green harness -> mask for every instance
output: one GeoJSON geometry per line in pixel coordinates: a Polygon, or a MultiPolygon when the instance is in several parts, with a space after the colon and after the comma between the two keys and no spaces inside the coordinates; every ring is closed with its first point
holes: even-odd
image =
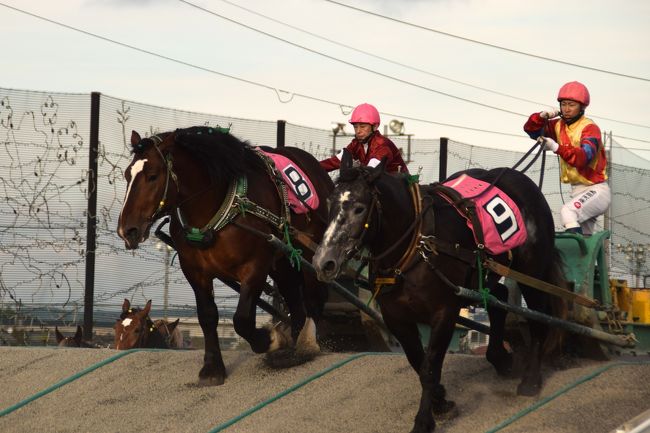
{"type": "Polygon", "coordinates": [[[302,251],[293,247],[289,234],[290,220],[290,211],[286,184],[271,158],[260,152],[257,152],[258,156],[263,159],[266,170],[273,181],[279,194],[281,202],[281,214],[277,215],[271,211],[255,203],[247,197],[248,183],[246,176],[241,176],[230,183],[224,199],[219,209],[206,225],[200,228],[187,226],[179,207],[176,208],[176,214],[189,242],[198,246],[208,246],[214,234],[229,224],[240,215],[251,214],[269,223],[283,235],[284,240],[291,249],[290,260],[295,267],[300,268],[300,258],[302,251]]]}

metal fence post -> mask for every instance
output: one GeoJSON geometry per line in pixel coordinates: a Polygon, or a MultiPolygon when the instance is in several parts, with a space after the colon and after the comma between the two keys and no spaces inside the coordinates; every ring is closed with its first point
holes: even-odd
{"type": "Polygon", "coordinates": [[[285,146],[285,139],[286,121],[284,120],[278,120],[277,123],[276,148],[280,148],[285,146]]]}
{"type": "Polygon", "coordinates": [[[448,148],[448,137],[440,137],[440,157],[439,164],[439,182],[444,181],[447,177],[448,148]]]}
{"type": "Polygon", "coordinates": [[[99,127],[100,92],[91,92],[90,126],[89,149],[88,179],[87,230],[85,282],[84,305],[84,319],[83,334],[85,339],[92,340],[93,322],[94,296],[95,268],[96,233],[97,183],[99,127]]]}

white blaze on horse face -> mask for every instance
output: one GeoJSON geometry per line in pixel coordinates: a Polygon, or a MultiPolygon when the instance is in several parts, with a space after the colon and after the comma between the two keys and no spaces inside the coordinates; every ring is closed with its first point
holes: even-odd
{"type": "Polygon", "coordinates": [[[329,245],[333,238],[336,233],[339,232],[341,222],[344,218],[343,203],[350,200],[351,191],[347,190],[340,194],[339,201],[339,211],[336,217],[329,225],[324,235],[323,242],[324,245],[329,245]]]}
{"type": "Polygon", "coordinates": [[[120,215],[120,219],[122,215],[121,215],[124,210],[124,206],[128,201],[132,186],[134,182],[136,177],[139,173],[143,172],[145,163],[149,160],[145,159],[135,161],[130,170],[131,177],[131,181],[129,182],[125,196],[123,207],[120,215]]]}
{"type": "MultiPolygon", "coordinates": [[[[121,323],[124,328],[126,328],[131,324],[132,320],[131,318],[124,318],[121,323]]],[[[119,337],[120,342],[123,341],[124,337],[124,333],[121,333],[119,337]]],[[[119,350],[120,348],[119,343],[118,346],[115,348],[119,350]]]]}

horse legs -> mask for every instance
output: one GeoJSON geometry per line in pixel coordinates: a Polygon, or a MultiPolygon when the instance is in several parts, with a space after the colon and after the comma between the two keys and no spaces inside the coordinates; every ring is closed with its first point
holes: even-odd
{"type": "MultiPolygon", "coordinates": [[[[495,368],[498,374],[502,376],[507,376],[511,374],[513,361],[512,356],[505,348],[503,344],[504,340],[504,331],[507,311],[489,305],[487,310],[490,323],[490,332],[487,352],[486,353],[486,358],[495,368]]],[[[507,302],[508,298],[508,288],[500,283],[496,282],[490,286],[492,296],[493,295],[502,302],[507,302]]]]}
{"type": "Polygon", "coordinates": [[[306,355],[312,355],[321,351],[316,336],[316,323],[321,315],[327,295],[326,286],[319,282],[313,273],[309,272],[298,273],[287,260],[283,260],[277,267],[273,275],[280,291],[288,306],[291,316],[292,336],[296,344],[296,352],[306,355]]]}
{"type": "Polygon", "coordinates": [[[321,317],[328,294],[326,285],[320,282],[316,277],[315,273],[309,272],[303,272],[304,283],[303,298],[307,316],[305,324],[302,329],[296,343],[296,348],[299,353],[308,354],[315,354],[320,352],[320,347],[317,341],[316,330],[316,324],[321,317]]]}
{"type": "Polygon", "coordinates": [[[305,323],[306,315],[302,291],[303,283],[302,279],[299,273],[292,268],[288,260],[283,259],[278,261],[275,268],[270,274],[277,285],[279,293],[283,298],[288,308],[291,320],[291,336],[295,342],[299,334],[305,323]]]}
{"type": "MultiPolygon", "coordinates": [[[[542,385],[542,376],[541,372],[543,352],[543,345],[548,334],[548,326],[538,321],[528,320],[528,325],[530,332],[530,345],[527,356],[527,361],[521,381],[517,388],[517,394],[527,396],[535,396],[541,391],[542,385]]],[[[545,310],[545,298],[536,290],[520,283],[520,288],[529,308],[549,314],[551,312],[545,310]]]]}
{"type": "Polygon", "coordinates": [[[454,402],[446,399],[446,390],[441,383],[442,367],[445,355],[453,335],[455,324],[455,319],[458,315],[459,309],[447,307],[438,312],[430,321],[430,336],[425,356],[419,371],[419,376],[422,389],[422,394],[412,433],[429,432],[435,428],[435,422],[433,415],[440,417],[454,417],[456,406],[454,402]]]}
{"type": "Polygon", "coordinates": [[[239,301],[235,312],[233,316],[233,323],[235,331],[250,344],[252,350],[256,353],[264,353],[268,351],[272,343],[271,332],[268,328],[256,328],[256,301],[261,294],[263,281],[261,276],[255,279],[257,280],[250,279],[241,282],[239,301]]]}
{"type": "Polygon", "coordinates": [[[387,308],[382,307],[382,315],[388,328],[398,340],[402,346],[409,362],[414,369],[418,373],[422,389],[420,404],[411,433],[427,433],[433,431],[436,425],[433,415],[442,416],[449,415],[455,407],[455,402],[446,400],[446,390],[440,382],[443,361],[453,334],[455,319],[458,314],[458,309],[449,308],[442,310],[430,321],[431,331],[426,354],[423,349],[416,323],[403,322],[390,314],[387,308]]]}
{"type": "Polygon", "coordinates": [[[217,331],[218,317],[218,310],[212,295],[211,282],[209,288],[202,288],[193,284],[192,285],[195,295],[199,323],[203,332],[205,344],[204,359],[204,363],[199,373],[199,385],[221,385],[225,382],[226,371],[222,356],[220,349],[217,331]]]}

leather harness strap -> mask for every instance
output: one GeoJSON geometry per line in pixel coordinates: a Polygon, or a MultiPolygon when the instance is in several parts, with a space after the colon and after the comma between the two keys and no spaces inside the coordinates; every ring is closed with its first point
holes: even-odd
{"type": "Polygon", "coordinates": [[[595,300],[577,293],[575,293],[544,281],[519,272],[498,263],[489,257],[484,263],[485,267],[502,276],[514,279],[519,282],[538,289],[549,294],[561,297],[587,307],[595,308],[599,306],[599,302],[595,300]]]}
{"type": "Polygon", "coordinates": [[[413,235],[408,247],[396,265],[394,273],[397,275],[401,274],[406,268],[416,253],[420,238],[422,225],[422,202],[419,185],[418,183],[412,183],[410,186],[411,197],[414,205],[414,217],[417,222],[415,227],[413,229],[413,235]]]}
{"type": "Polygon", "coordinates": [[[483,229],[477,213],[475,201],[470,198],[464,198],[457,190],[440,183],[434,184],[434,192],[435,192],[449,202],[471,222],[473,231],[477,241],[477,245],[479,249],[483,249],[485,244],[483,229]]]}

